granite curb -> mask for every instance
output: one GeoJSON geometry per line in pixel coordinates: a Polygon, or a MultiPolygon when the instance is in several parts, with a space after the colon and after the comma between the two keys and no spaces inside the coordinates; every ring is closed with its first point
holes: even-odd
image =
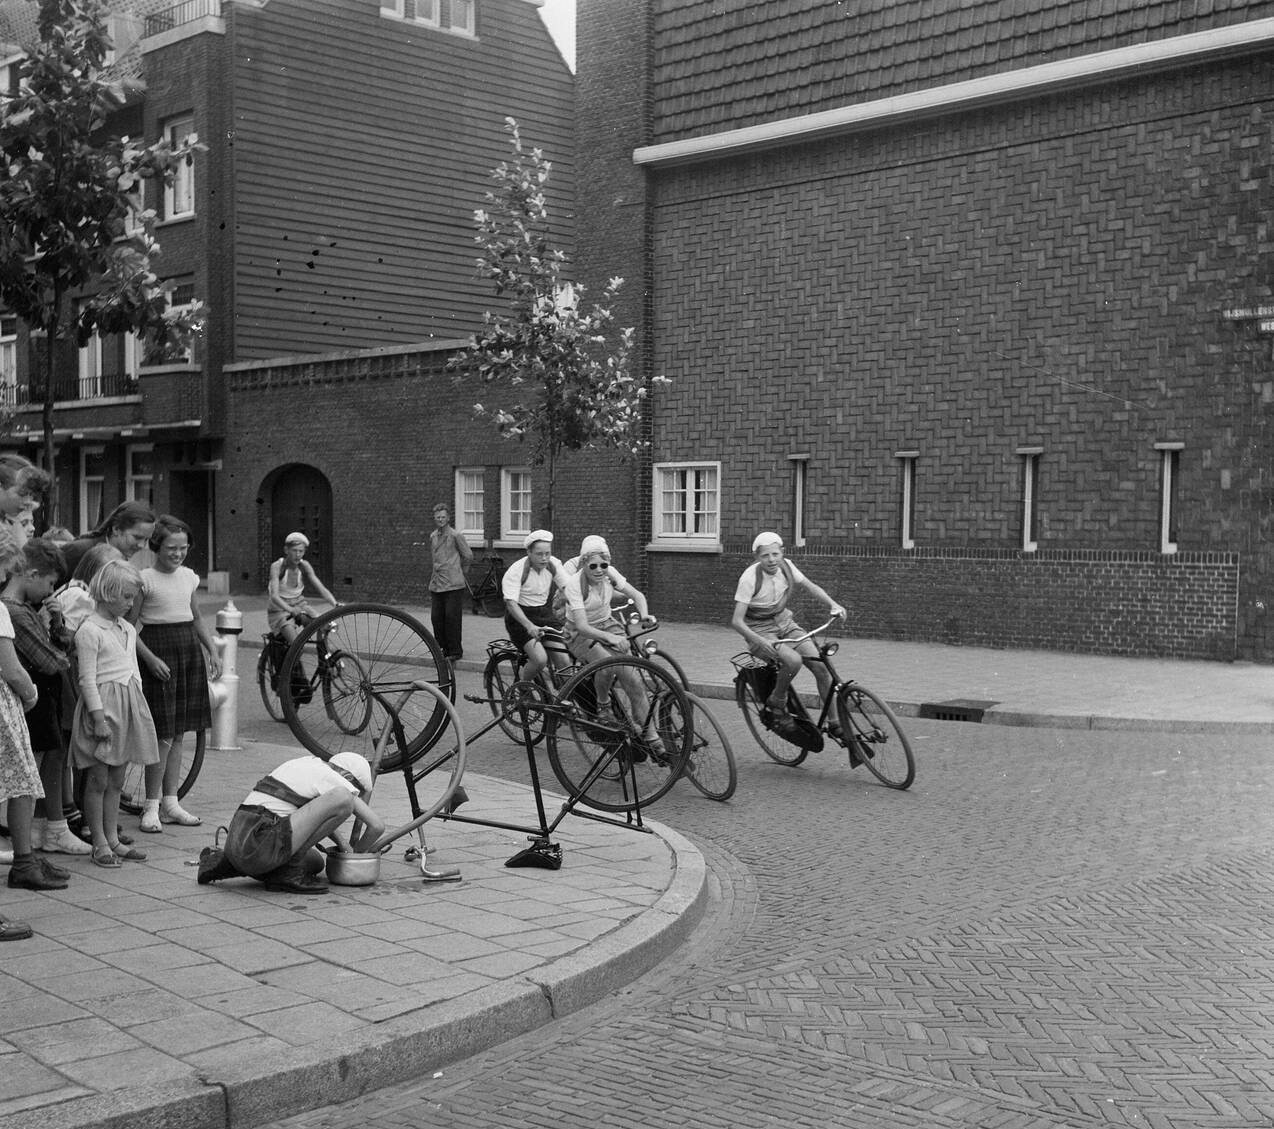
{"type": "Polygon", "coordinates": [[[683,943],[700,920],[707,898],[707,863],[691,841],[658,822],[646,820],[645,825],[667,845],[673,858],[670,883],[651,906],[593,943],[546,965],[354,1033],[271,1057],[267,1062],[245,1058],[219,1071],[184,1080],[92,1095],[0,1117],[0,1129],[28,1129],[38,1122],[42,1129],[245,1129],[321,1106],[347,1101],[369,1091],[417,1077],[585,1007],[650,970],[683,943]]]}

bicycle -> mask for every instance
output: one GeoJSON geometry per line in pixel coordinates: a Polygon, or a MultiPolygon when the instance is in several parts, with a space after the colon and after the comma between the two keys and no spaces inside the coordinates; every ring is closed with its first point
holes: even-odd
{"type": "MultiPolygon", "coordinates": [[[[915,780],[915,763],[911,746],[891,708],[879,696],[853,680],[841,680],[830,660],[840,645],[833,640],[818,643],[818,658],[805,660],[823,662],[833,680],[822,700],[817,720],[813,722],[796,692],[789,686],[787,734],[777,730],[774,715],[766,704],[775,684],[779,665],[776,659],[763,660],[746,651],[732,657],[736,702],[752,734],[764,752],[779,764],[793,767],[803,762],[810,751],[821,751],[825,735],[848,749],[851,768],[863,764],[883,785],[903,791],[915,780]],[[829,721],[834,701],[838,726],[829,721]]],[[[797,638],[777,640],[777,644],[794,646],[826,631],[837,619],[833,619],[797,638]]]]}
{"type": "MultiPolygon", "coordinates": [[[[365,677],[365,671],[355,656],[330,644],[331,626],[314,634],[315,663],[313,671],[307,675],[303,663],[298,660],[290,668],[288,691],[296,707],[309,704],[317,692],[321,697],[328,715],[343,733],[355,735],[363,731],[371,719],[372,697],[358,690],[365,677]]],[[[286,720],[280,687],[282,672],[288,658],[290,643],[280,631],[269,631],[262,636],[263,643],[257,666],[257,680],[263,702],[270,717],[279,723],[286,720]]],[[[291,618],[302,630],[316,617],[294,614],[291,618]]]]}
{"type": "Polygon", "coordinates": [[[469,586],[472,613],[495,618],[503,615],[505,610],[501,584],[504,572],[503,558],[497,554],[489,553],[484,555],[483,559],[487,567],[477,584],[469,586]]]}
{"type": "MultiPolygon", "coordinates": [[[[179,800],[188,794],[199,774],[205,757],[209,730],[198,730],[193,741],[185,740],[182,746],[182,766],[176,794],[179,800]]],[[[146,798],[144,766],[129,764],[126,768],[124,780],[121,787],[120,804],[121,810],[139,816],[143,811],[146,798]]]]}

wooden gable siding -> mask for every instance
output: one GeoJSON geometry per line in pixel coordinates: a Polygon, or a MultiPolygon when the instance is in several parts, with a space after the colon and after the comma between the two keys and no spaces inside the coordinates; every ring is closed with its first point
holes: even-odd
{"type": "Polygon", "coordinates": [[[855,0],[852,4],[825,0],[790,0],[782,5],[758,4],[753,0],[650,0],[654,6],[652,55],[653,139],[658,142],[758,124],[1050,62],[1274,16],[1274,0],[855,0]]]}
{"type": "Polygon", "coordinates": [[[489,184],[490,170],[510,154],[503,119],[516,117],[526,142],[543,148],[555,165],[549,201],[563,247],[569,249],[573,207],[573,81],[534,7],[521,0],[478,0],[479,39],[463,39],[380,17],[378,0],[277,0],[259,11],[234,8],[234,150],[236,190],[235,355],[241,360],[459,337],[475,330],[494,295],[489,284],[476,276],[472,216],[489,184]]]}

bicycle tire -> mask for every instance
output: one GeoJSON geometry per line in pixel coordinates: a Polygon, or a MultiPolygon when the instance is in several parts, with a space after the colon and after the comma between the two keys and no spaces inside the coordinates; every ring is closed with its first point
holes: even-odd
{"type": "MultiPolygon", "coordinates": [[[[184,740],[182,746],[183,768],[177,790],[178,799],[185,797],[191,789],[201,770],[205,755],[208,730],[196,731],[194,741],[184,740]]],[[[146,797],[144,766],[129,763],[126,767],[120,795],[120,810],[133,814],[141,814],[146,797]]]]}
{"type": "MultiPolygon", "coordinates": [[[[524,742],[524,730],[520,720],[524,713],[516,707],[520,695],[513,693],[513,687],[520,682],[519,676],[523,663],[522,658],[516,651],[498,652],[489,658],[483,672],[484,693],[493,717],[498,720],[500,729],[512,741],[522,746],[524,742]]],[[[537,709],[526,711],[532,746],[538,745],[544,738],[545,723],[542,711],[537,709]]]]}
{"type": "Polygon", "coordinates": [[[290,648],[277,681],[288,726],[306,749],[325,758],[339,751],[357,752],[371,760],[377,741],[389,720],[386,702],[400,713],[404,744],[385,749],[380,771],[399,768],[404,757],[413,763],[438,739],[448,715],[430,694],[412,691],[417,680],[437,687],[449,701],[455,702],[455,681],[452,669],[431,633],[411,615],[386,605],[362,603],[332,608],[306,625],[290,648]],[[332,688],[332,694],[352,693],[370,709],[370,720],[358,733],[348,733],[324,711],[308,710],[301,715],[292,694],[292,671],[321,631],[329,654],[353,655],[361,666],[358,690],[332,688]]]}
{"type": "Polygon", "coordinates": [[[646,657],[656,662],[664,664],[672,670],[683,689],[689,691],[689,681],[684,669],[676,659],[660,648],[652,652],[647,652],[646,657]]]}
{"type": "Polygon", "coordinates": [[[268,644],[262,647],[257,666],[257,679],[262,700],[269,717],[277,722],[286,722],[281,699],[276,689],[277,678],[272,674],[268,644]]]}
{"type": "Polygon", "coordinates": [[[585,667],[567,680],[557,695],[557,708],[548,710],[547,749],[551,767],[565,790],[582,804],[602,811],[621,812],[649,805],[669,791],[683,771],[693,735],[689,704],[681,687],[665,666],[629,656],[614,656],[585,667]],[[598,710],[596,680],[600,677],[612,684],[607,700],[615,711],[610,720],[598,710]],[[645,703],[629,699],[629,687],[639,685],[645,695],[645,703]],[[663,749],[652,746],[645,735],[653,729],[663,749]]]}
{"type": "Polygon", "coordinates": [[[906,790],[914,780],[915,764],[912,749],[892,709],[875,693],[852,681],[841,686],[837,693],[837,712],[843,732],[842,741],[864,766],[886,786],[899,790],[906,790]]]}
{"type": "Polygon", "coordinates": [[[362,690],[366,682],[366,672],[357,658],[342,651],[330,652],[326,662],[318,670],[325,710],[328,716],[345,735],[361,734],[371,720],[374,699],[362,690]]]}
{"type": "Polygon", "coordinates": [[[483,614],[490,618],[502,618],[505,613],[505,603],[501,592],[498,587],[494,591],[486,593],[483,598],[483,614]]]}
{"type": "Polygon", "coordinates": [[[791,744],[766,727],[762,719],[763,702],[758,698],[754,689],[747,678],[739,677],[735,682],[736,702],[754,739],[764,752],[778,764],[788,767],[797,767],[807,758],[808,750],[791,744]]]}
{"type": "Polygon", "coordinates": [[[690,752],[682,773],[705,797],[720,802],[729,800],[737,788],[737,765],[731,746],[722,727],[703,701],[691,692],[685,696],[691,708],[693,731],[690,752]]]}

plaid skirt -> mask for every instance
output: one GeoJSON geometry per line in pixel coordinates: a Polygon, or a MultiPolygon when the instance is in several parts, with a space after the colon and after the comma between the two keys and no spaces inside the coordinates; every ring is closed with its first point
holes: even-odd
{"type": "Polygon", "coordinates": [[[202,649],[192,622],[143,625],[138,637],[154,654],[168,665],[171,678],[161,682],[151,674],[146,663],[140,662],[143,690],[153,718],[158,739],[164,740],[209,728],[211,720],[207,670],[202,649]]]}

